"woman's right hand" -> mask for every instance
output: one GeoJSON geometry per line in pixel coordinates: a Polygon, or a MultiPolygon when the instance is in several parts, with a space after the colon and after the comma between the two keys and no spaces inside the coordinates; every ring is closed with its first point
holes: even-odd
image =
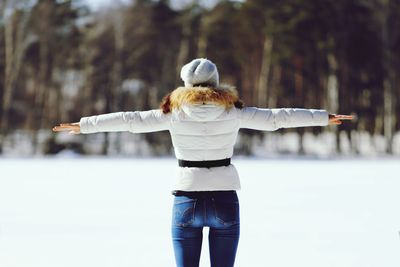
{"type": "Polygon", "coordinates": [[[79,122],[74,122],[76,123],[63,123],[57,126],[53,127],[52,131],[53,130],[55,132],[60,132],[67,131],[71,134],[80,134],[80,127],[79,122]]]}
{"type": "Polygon", "coordinates": [[[350,115],[343,115],[333,114],[329,114],[329,125],[341,125],[343,120],[353,120],[354,118],[354,116],[350,115]]]}

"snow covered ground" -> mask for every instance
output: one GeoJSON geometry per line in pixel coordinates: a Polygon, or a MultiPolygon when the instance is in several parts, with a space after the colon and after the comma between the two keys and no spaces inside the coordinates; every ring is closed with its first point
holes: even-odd
{"type": "MultiPolygon", "coordinates": [[[[171,186],[176,166],[175,159],[104,159],[99,158],[9,159],[2,158],[0,162],[0,267],[118,267],[139,266],[161,267],[175,266],[170,237],[171,186]]],[[[242,189],[239,193],[241,204],[241,234],[236,267],[293,267],[400,267],[400,159],[357,160],[249,159],[233,159],[241,175],[242,189]]],[[[206,231],[201,266],[209,266],[206,231]]]]}

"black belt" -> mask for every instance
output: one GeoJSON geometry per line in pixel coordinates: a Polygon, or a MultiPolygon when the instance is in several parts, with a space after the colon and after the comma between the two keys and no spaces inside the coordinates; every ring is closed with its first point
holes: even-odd
{"type": "Polygon", "coordinates": [[[221,190],[215,191],[187,191],[175,190],[170,193],[175,196],[184,196],[198,198],[203,197],[207,197],[214,196],[218,194],[229,194],[236,193],[236,191],[235,190],[219,191],[221,190]]]}
{"type": "Polygon", "coordinates": [[[231,159],[229,158],[220,160],[200,161],[194,161],[178,160],[178,163],[180,167],[189,167],[208,168],[214,167],[229,166],[231,163],[231,159]]]}

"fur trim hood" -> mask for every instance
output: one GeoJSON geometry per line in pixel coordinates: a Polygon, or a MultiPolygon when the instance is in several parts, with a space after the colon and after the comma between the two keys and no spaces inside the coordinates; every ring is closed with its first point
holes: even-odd
{"type": "Polygon", "coordinates": [[[168,113],[175,109],[181,109],[182,106],[186,104],[212,103],[223,106],[227,110],[233,107],[239,108],[243,108],[243,102],[239,99],[238,94],[235,88],[230,86],[219,86],[215,88],[209,87],[179,87],[164,97],[161,103],[160,107],[164,114],[168,113]]]}

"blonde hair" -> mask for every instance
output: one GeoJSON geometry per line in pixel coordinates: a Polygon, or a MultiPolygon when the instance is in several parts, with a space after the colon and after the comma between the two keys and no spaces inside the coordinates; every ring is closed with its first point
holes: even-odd
{"type": "Polygon", "coordinates": [[[242,101],[239,99],[238,94],[235,88],[230,86],[220,86],[216,88],[210,87],[179,87],[164,97],[160,105],[160,107],[165,114],[170,112],[175,109],[180,109],[182,105],[187,104],[211,103],[215,103],[219,105],[223,106],[227,109],[234,107],[239,108],[243,108],[244,105],[242,101]]]}

